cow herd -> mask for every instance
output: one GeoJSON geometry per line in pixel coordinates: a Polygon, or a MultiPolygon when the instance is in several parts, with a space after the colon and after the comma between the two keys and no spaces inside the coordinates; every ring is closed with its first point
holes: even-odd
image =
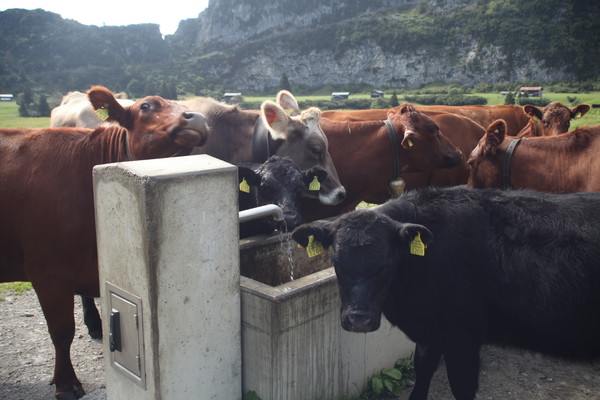
{"type": "Polygon", "coordinates": [[[444,355],[451,389],[456,399],[474,399],[478,387],[479,349],[483,343],[507,344],[563,356],[591,358],[600,355],[600,316],[600,224],[595,210],[600,208],[600,195],[594,193],[600,188],[600,166],[595,156],[600,126],[568,130],[570,120],[590,110],[586,104],[571,108],[555,102],[545,107],[523,106],[415,106],[406,104],[387,110],[341,111],[301,110],[293,94],[282,90],[273,101],[264,101],[259,110],[245,110],[204,97],[177,103],[153,95],[134,102],[119,100],[107,89],[97,86],[85,93],[69,93],[52,113],[50,129],[0,129],[0,281],[31,281],[40,301],[55,349],[54,383],[58,400],[80,399],[85,393],[70,360],[70,346],[74,336],[73,294],[84,295],[89,333],[99,336],[99,318],[90,299],[99,295],[99,288],[91,169],[98,164],[205,153],[239,166],[240,209],[270,203],[280,205],[285,215],[283,227],[270,221],[240,226],[241,236],[294,228],[293,238],[305,247],[311,237],[328,248],[339,281],[342,328],[363,333],[377,329],[382,314],[416,342],[416,381],[410,400],[426,399],[430,380],[444,355]],[[372,209],[352,211],[360,201],[383,204],[372,209]]]}

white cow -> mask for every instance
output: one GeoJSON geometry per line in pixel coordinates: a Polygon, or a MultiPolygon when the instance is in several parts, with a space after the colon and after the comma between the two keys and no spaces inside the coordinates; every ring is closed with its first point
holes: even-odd
{"type": "MultiPolygon", "coordinates": [[[[99,126],[108,126],[115,123],[103,121],[96,113],[92,107],[86,94],[78,91],[74,91],[65,95],[60,105],[55,108],[51,111],[50,123],[50,127],[74,127],[94,129],[99,126]]],[[[124,107],[131,105],[134,101],[124,98],[119,98],[115,96],[120,104],[124,107]]]]}

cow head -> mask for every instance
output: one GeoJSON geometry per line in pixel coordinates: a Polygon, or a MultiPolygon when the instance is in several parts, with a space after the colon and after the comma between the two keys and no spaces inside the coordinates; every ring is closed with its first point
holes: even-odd
{"type": "Polygon", "coordinates": [[[518,135],[519,137],[532,136],[549,136],[558,135],[567,132],[570,126],[570,121],[575,118],[583,116],[590,110],[590,105],[582,104],[569,108],[559,102],[552,102],[544,107],[538,107],[531,105],[527,105],[523,106],[523,111],[530,117],[530,124],[523,129],[518,135]],[[538,120],[542,124],[538,126],[538,120]]]}
{"type": "Polygon", "coordinates": [[[87,94],[94,109],[98,112],[102,119],[116,122],[127,130],[127,145],[130,159],[140,159],[157,158],[189,153],[194,146],[199,146],[205,142],[209,132],[203,114],[191,112],[185,107],[157,96],[148,96],[127,107],[123,107],[108,89],[98,86],[90,88],[87,94]]]}
{"type": "Polygon", "coordinates": [[[270,204],[275,204],[283,210],[286,230],[292,230],[301,223],[301,217],[299,209],[299,203],[303,193],[315,178],[322,183],[326,178],[328,173],[323,170],[314,168],[306,171],[301,171],[294,162],[286,158],[272,156],[267,161],[256,168],[244,166],[238,166],[238,174],[240,182],[245,179],[254,195],[255,206],[270,204]]]}
{"type": "Polygon", "coordinates": [[[311,236],[322,244],[324,248],[332,248],[331,258],[336,271],[341,302],[341,318],[342,326],[345,330],[357,332],[369,332],[379,329],[382,308],[393,283],[399,279],[399,272],[407,257],[419,257],[410,255],[410,246],[414,238],[419,234],[422,242],[426,245],[432,242],[433,235],[427,228],[421,225],[397,222],[375,210],[377,209],[355,211],[345,214],[331,222],[318,222],[302,225],[293,232],[292,237],[302,246],[307,246],[311,236]]]}
{"type": "Polygon", "coordinates": [[[311,191],[307,188],[304,192],[304,196],[318,198],[324,205],[335,205],[344,200],[346,193],[339,180],[338,175],[328,150],[328,141],[319,124],[321,116],[320,110],[316,108],[310,108],[295,116],[291,116],[277,103],[270,101],[265,101],[261,106],[261,116],[270,133],[271,137],[276,143],[273,153],[293,160],[301,170],[308,170],[314,168],[320,169],[327,172],[327,178],[320,182],[320,190],[311,191]]]}
{"type": "MultiPolygon", "coordinates": [[[[507,127],[505,120],[497,120],[488,126],[486,132],[477,145],[471,152],[468,162],[470,169],[470,173],[467,184],[468,187],[477,188],[503,188],[502,166],[505,152],[500,150],[501,145],[505,142],[507,127]]],[[[506,145],[502,148],[506,149],[506,145]]]]}
{"type": "Polygon", "coordinates": [[[428,116],[420,112],[409,104],[404,104],[400,108],[389,111],[387,117],[391,121],[400,142],[400,156],[401,168],[403,172],[425,172],[440,168],[451,168],[457,166],[461,162],[462,154],[440,130],[436,123],[428,116]]]}

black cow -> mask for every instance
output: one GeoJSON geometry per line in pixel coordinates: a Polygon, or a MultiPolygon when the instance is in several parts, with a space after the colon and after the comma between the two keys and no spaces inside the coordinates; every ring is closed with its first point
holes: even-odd
{"type": "MultiPolygon", "coordinates": [[[[321,169],[313,168],[307,171],[301,171],[293,161],[287,158],[272,155],[264,164],[247,164],[238,166],[238,177],[241,185],[243,179],[247,184],[247,192],[243,191],[241,186],[239,194],[239,210],[245,210],[267,204],[275,204],[283,209],[285,224],[282,228],[292,230],[301,223],[301,216],[299,210],[299,203],[304,192],[316,178],[316,182],[323,182],[327,176],[327,172],[321,169]]],[[[240,225],[240,237],[242,238],[262,233],[269,233],[280,226],[271,218],[246,222],[240,225]]]]}
{"type": "Polygon", "coordinates": [[[478,386],[479,358],[480,346],[485,343],[512,345],[558,356],[592,358],[600,355],[600,200],[600,193],[543,194],[531,191],[513,191],[481,190],[456,187],[444,189],[426,189],[410,192],[375,209],[354,211],[331,222],[317,222],[300,226],[292,233],[295,240],[306,247],[310,234],[326,248],[330,247],[339,285],[342,326],[348,331],[367,332],[378,329],[381,313],[417,344],[415,356],[416,381],[410,399],[426,399],[431,379],[443,354],[452,391],[456,399],[474,399],[478,386]],[[415,239],[418,235],[422,241],[422,245],[415,239]]]}

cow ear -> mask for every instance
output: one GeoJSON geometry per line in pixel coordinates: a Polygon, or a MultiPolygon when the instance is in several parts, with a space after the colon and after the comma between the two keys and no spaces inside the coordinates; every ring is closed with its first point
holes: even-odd
{"type": "Polygon", "coordinates": [[[305,171],[303,171],[303,178],[306,185],[308,185],[314,180],[315,176],[319,182],[323,182],[327,179],[328,174],[325,170],[317,168],[312,168],[312,169],[305,171]]]}
{"type": "Polygon", "coordinates": [[[523,106],[523,111],[531,118],[537,118],[541,120],[543,116],[543,112],[538,107],[531,105],[527,105],[523,106]]]}
{"type": "Polygon", "coordinates": [[[286,113],[283,108],[274,102],[270,101],[264,101],[261,106],[261,116],[269,131],[273,139],[283,139],[287,138],[289,134],[290,118],[286,113]]]}
{"type": "Polygon", "coordinates": [[[485,154],[494,154],[496,149],[503,141],[506,135],[506,131],[507,129],[505,120],[496,120],[489,125],[487,129],[483,139],[485,144],[483,150],[485,154]]]}
{"type": "Polygon", "coordinates": [[[304,247],[307,247],[309,240],[309,236],[313,236],[315,240],[321,243],[324,248],[326,249],[330,247],[333,241],[334,236],[333,223],[329,222],[314,222],[312,223],[304,224],[296,228],[292,233],[292,238],[299,244],[304,247]]]}
{"type": "Polygon", "coordinates": [[[433,242],[433,235],[431,231],[423,225],[408,223],[399,223],[397,228],[401,243],[411,243],[419,233],[422,242],[427,246],[433,242]]]}
{"type": "Polygon", "coordinates": [[[100,86],[95,86],[86,91],[93,108],[98,111],[102,110],[100,114],[102,119],[106,120],[115,121],[124,126],[127,122],[126,115],[126,111],[107,88],[100,86]]]}
{"type": "Polygon", "coordinates": [[[416,112],[416,110],[412,104],[410,104],[406,103],[402,105],[399,111],[400,114],[402,114],[416,112]]]}
{"type": "Polygon", "coordinates": [[[581,104],[576,106],[571,109],[571,117],[573,118],[577,118],[581,117],[587,113],[590,110],[590,106],[586,104],[581,104]]]}
{"type": "Polygon", "coordinates": [[[285,110],[288,115],[293,116],[300,115],[301,111],[298,104],[296,99],[289,91],[285,90],[281,90],[276,97],[276,102],[285,110]]]}
{"type": "Polygon", "coordinates": [[[244,166],[238,166],[238,180],[240,183],[244,179],[246,179],[246,182],[250,185],[254,186],[258,186],[260,183],[260,175],[255,172],[252,168],[244,166]]]}

